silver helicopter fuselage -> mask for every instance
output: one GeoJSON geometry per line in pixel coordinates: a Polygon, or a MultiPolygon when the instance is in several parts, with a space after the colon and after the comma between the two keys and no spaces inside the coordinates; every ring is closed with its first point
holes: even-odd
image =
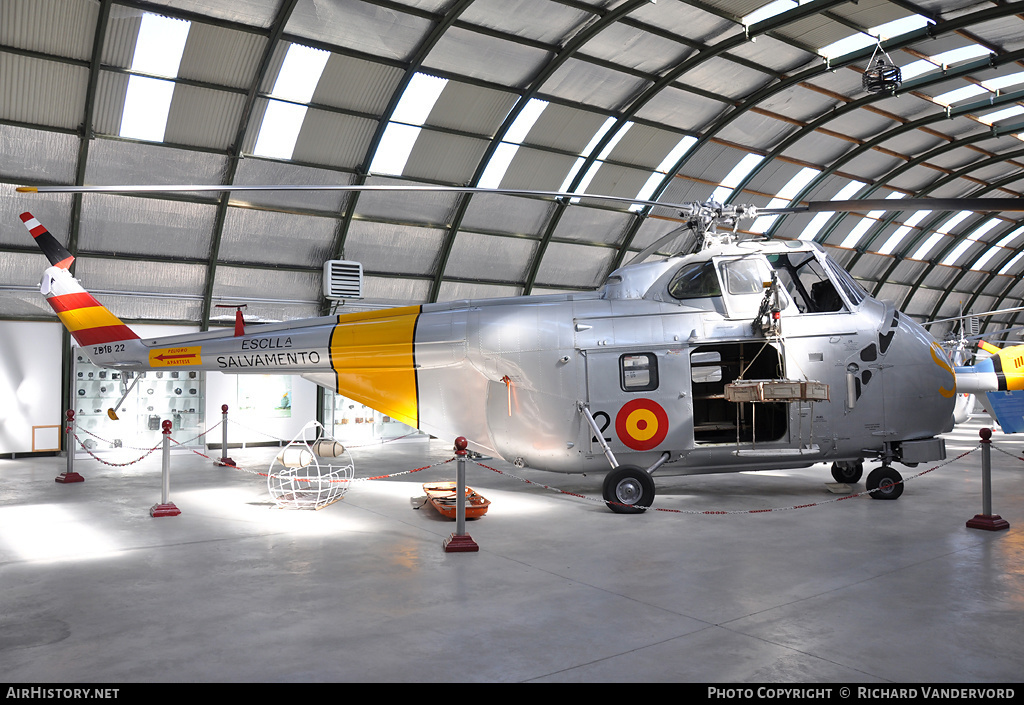
{"type": "Polygon", "coordinates": [[[596,292],[451,302],[399,308],[163,338],[118,340],[105,333],[121,322],[85,316],[94,309],[65,310],[81,287],[59,266],[46,271],[44,293],[97,365],[133,370],[175,367],[237,373],[295,373],[440,438],[467,437],[471,449],[498,455],[519,465],[566,473],[601,472],[618,463],[658,468],[661,474],[686,474],[791,467],[876,457],[914,462],[944,457],[939,435],[952,427],[954,375],[945,354],[924,329],[889,305],[871,297],[815,243],[772,241],[722,245],[686,256],[622,267],[596,292]],[[757,400],[736,401],[736,392],[758,395],[757,400]],[[803,382],[812,383],[813,395],[802,392],[803,382]]]}

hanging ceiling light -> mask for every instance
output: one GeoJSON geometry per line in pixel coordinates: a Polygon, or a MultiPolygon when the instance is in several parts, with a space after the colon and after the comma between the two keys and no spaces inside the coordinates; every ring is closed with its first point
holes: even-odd
{"type": "Polygon", "coordinates": [[[885,51],[881,49],[880,39],[862,77],[863,88],[870,93],[876,93],[893,92],[899,88],[902,82],[901,69],[894,65],[891,59],[885,51]]]}

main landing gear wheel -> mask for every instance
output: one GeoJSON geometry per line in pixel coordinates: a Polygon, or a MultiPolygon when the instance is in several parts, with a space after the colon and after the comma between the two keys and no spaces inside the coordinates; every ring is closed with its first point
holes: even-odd
{"type": "Polygon", "coordinates": [[[889,466],[883,465],[870,472],[866,481],[866,488],[873,499],[881,499],[894,500],[900,498],[904,488],[903,479],[899,472],[889,466]]]}
{"type": "Polygon", "coordinates": [[[852,484],[859,482],[863,474],[863,462],[841,462],[833,463],[831,467],[831,474],[837,483],[852,484]]]}
{"type": "Polygon", "coordinates": [[[603,488],[603,496],[608,506],[613,512],[627,514],[635,514],[642,513],[652,504],[655,494],[655,486],[650,474],[640,467],[627,465],[622,465],[610,472],[605,478],[603,488]]]}

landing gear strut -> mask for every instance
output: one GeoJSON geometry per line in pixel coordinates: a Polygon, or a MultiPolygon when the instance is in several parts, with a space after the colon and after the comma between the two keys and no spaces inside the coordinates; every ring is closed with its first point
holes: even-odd
{"type": "Polygon", "coordinates": [[[621,465],[610,472],[606,475],[603,486],[603,496],[608,506],[613,512],[625,514],[634,514],[643,513],[653,502],[655,495],[655,484],[649,473],[641,467],[626,465],[621,465]]]}

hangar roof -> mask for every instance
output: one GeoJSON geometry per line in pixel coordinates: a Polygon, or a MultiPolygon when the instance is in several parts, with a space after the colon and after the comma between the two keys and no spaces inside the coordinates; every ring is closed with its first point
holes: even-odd
{"type": "MultiPolygon", "coordinates": [[[[36,290],[41,264],[16,216],[29,209],[77,256],[75,274],[125,320],[218,325],[233,319],[220,305],[248,304],[247,317],[271,321],[318,315],[331,307],[321,294],[322,263],[339,257],[363,263],[366,299],[345,306],[363,307],[591,289],[628,258],[680,224],[677,211],[586,200],[571,202],[493,194],[285,192],[184,193],[149,195],[15,194],[19,184],[434,184],[597,193],[675,203],[709,200],[767,206],[837,198],[1019,197],[1024,184],[1024,3],[957,0],[355,0],[0,0],[0,318],[50,318],[36,290]],[[876,94],[864,89],[864,71],[881,60],[902,68],[902,85],[876,94]]],[[[1018,213],[891,211],[861,214],[792,215],[758,219],[745,227],[778,238],[817,239],[874,294],[922,320],[1017,306],[1024,300],[1024,226],[1018,213]]],[[[985,321],[995,329],[1015,323],[1019,314],[1008,312],[985,321]]]]}

